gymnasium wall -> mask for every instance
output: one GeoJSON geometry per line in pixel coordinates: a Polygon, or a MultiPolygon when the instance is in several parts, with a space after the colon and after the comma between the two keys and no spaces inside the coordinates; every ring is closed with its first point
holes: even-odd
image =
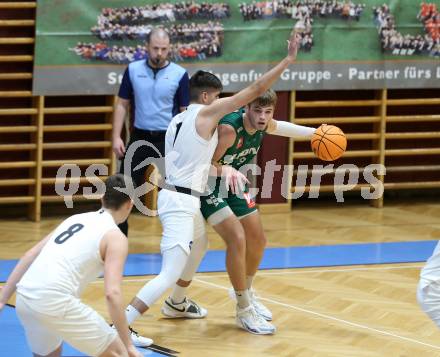
{"type": "MultiPolygon", "coordinates": [[[[2,213],[20,216],[24,214],[36,221],[55,207],[64,207],[63,199],[55,191],[55,175],[60,165],[67,163],[78,164],[83,176],[69,183],[78,184],[78,194],[73,196],[75,207],[86,200],[81,193],[83,187],[92,186],[84,177],[85,169],[92,164],[106,165],[112,173],[116,168],[116,162],[111,149],[111,120],[114,96],[33,96],[31,92],[35,30],[35,2],[0,2],[0,209],[2,213]]],[[[387,168],[386,176],[379,177],[386,191],[416,189],[435,192],[440,186],[440,89],[394,90],[383,90],[313,91],[279,92],[280,99],[276,114],[278,119],[313,126],[323,123],[339,125],[347,134],[349,143],[346,155],[334,163],[336,167],[343,164],[355,164],[362,169],[370,164],[384,164],[387,168]]],[[[296,179],[295,167],[300,164],[306,165],[321,164],[310,151],[308,141],[277,139],[267,137],[260,151],[258,161],[261,165],[275,157],[280,164],[293,163],[293,184],[296,179]]],[[[260,198],[258,202],[272,204],[268,209],[290,209],[291,203],[281,195],[281,173],[275,173],[275,187],[271,198],[260,198]]],[[[321,185],[321,192],[331,192],[333,188],[333,175],[325,175],[321,185]]],[[[361,180],[352,191],[357,192],[370,185],[361,180]]],[[[379,208],[384,200],[380,198],[370,202],[379,208]]],[[[305,190],[310,190],[310,179],[305,190]]]]}

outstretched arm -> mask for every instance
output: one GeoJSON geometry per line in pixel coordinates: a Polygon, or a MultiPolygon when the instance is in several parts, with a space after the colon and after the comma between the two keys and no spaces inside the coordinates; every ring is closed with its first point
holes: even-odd
{"type": "Polygon", "coordinates": [[[269,123],[266,131],[268,134],[281,136],[288,137],[311,137],[314,133],[316,129],[310,127],[299,125],[284,121],[279,121],[272,119],[269,123]]]}
{"type": "Polygon", "coordinates": [[[233,96],[216,100],[211,104],[201,109],[198,115],[196,123],[197,132],[204,138],[210,138],[220,119],[225,115],[236,110],[245,105],[251,102],[256,98],[261,95],[275,83],[286,68],[295,61],[300,41],[300,36],[293,31],[288,42],[288,53],[286,57],[273,68],[258,79],[249,86],[237,93],[233,96]]]}

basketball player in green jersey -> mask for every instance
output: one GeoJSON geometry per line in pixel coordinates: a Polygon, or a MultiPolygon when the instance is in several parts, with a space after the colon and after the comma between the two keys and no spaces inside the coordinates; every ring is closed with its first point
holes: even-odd
{"type": "MultiPolygon", "coordinates": [[[[201,198],[201,211],[207,221],[224,240],[227,246],[226,259],[227,270],[234,289],[237,302],[237,308],[241,309],[251,307],[261,316],[268,321],[272,321],[272,313],[258,300],[252,287],[252,283],[261,261],[266,244],[266,238],[255,202],[249,194],[247,184],[247,178],[237,170],[250,163],[257,153],[261,145],[263,137],[268,134],[290,137],[311,137],[316,129],[273,119],[277,98],[276,94],[273,90],[269,90],[260,97],[246,106],[244,110],[231,113],[222,118],[219,124],[218,131],[219,141],[213,157],[212,163],[216,170],[217,177],[215,187],[211,194],[201,198]],[[226,184],[221,182],[222,177],[226,177],[226,184]]],[[[177,282],[172,294],[165,302],[162,311],[167,317],[190,317],[189,312],[179,310],[179,302],[186,299],[186,287],[190,285],[189,270],[194,274],[204,254],[193,254],[200,258],[193,262],[193,269],[187,269],[186,275],[177,282]]],[[[238,326],[250,331],[245,326],[241,326],[237,320],[238,326]]]]}

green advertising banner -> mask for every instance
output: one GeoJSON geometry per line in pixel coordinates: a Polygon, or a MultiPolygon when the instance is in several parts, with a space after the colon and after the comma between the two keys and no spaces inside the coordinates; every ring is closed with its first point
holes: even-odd
{"type": "Polygon", "coordinates": [[[153,25],[163,27],[169,32],[172,44],[170,59],[187,68],[190,74],[200,69],[211,71],[220,77],[227,91],[237,91],[257,78],[285,55],[288,36],[293,28],[301,34],[301,47],[296,63],[283,73],[274,89],[281,90],[354,89],[440,87],[440,0],[421,3],[415,0],[366,0],[360,1],[338,0],[281,0],[263,1],[235,0],[159,1],[153,0],[39,0],[37,10],[37,26],[33,90],[36,95],[110,94],[117,92],[125,67],[129,62],[146,59],[145,40],[153,25]]]}

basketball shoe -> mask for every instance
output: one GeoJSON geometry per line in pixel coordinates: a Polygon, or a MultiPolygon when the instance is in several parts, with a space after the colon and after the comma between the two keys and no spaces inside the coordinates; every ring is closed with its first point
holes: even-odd
{"type": "Polygon", "coordinates": [[[253,305],[251,303],[247,308],[241,309],[237,306],[236,320],[237,326],[249,332],[254,334],[263,335],[274,334],[276,330],[275,326],[265,320],[261,315],[257,313],[253,305]]]}
{"type": "MultiPolygon", "coordinates": [[[[137,331],[133,330],[129,325],[129,334],[132,342],[135,347],[147,347],[153,344],[153,340],[149,338],[145,337],[139,335],[137,331]]],[[[117,328],[113,325],[110,326],[114,329],[116,329],[117,328]]]]}
{"type": "Polygon", "coordinates": [[[198,305],[197,303],[186,297],[181,303],[177,304],[172,301],[171,297],[168,297],[165,301],[163,306],[161,310],[162,314],[170,318],[185,318],[198,319],[206,317],[208,313],[206,309],[198,305]]]}
{"type": "MultiPolygon", "coordinates": [[[[249,289],[249,294],[251,305],[253,305],[257,313],[261,315],[266,321],[272,321],[273,318],[272,313],[267,307],[260,302],[256,293],[254,289],[249,289]]],[[[230,288],[228,291],[230,297],[234,300],[236,300],[235,292],[233,288],[230,288]]]]}

